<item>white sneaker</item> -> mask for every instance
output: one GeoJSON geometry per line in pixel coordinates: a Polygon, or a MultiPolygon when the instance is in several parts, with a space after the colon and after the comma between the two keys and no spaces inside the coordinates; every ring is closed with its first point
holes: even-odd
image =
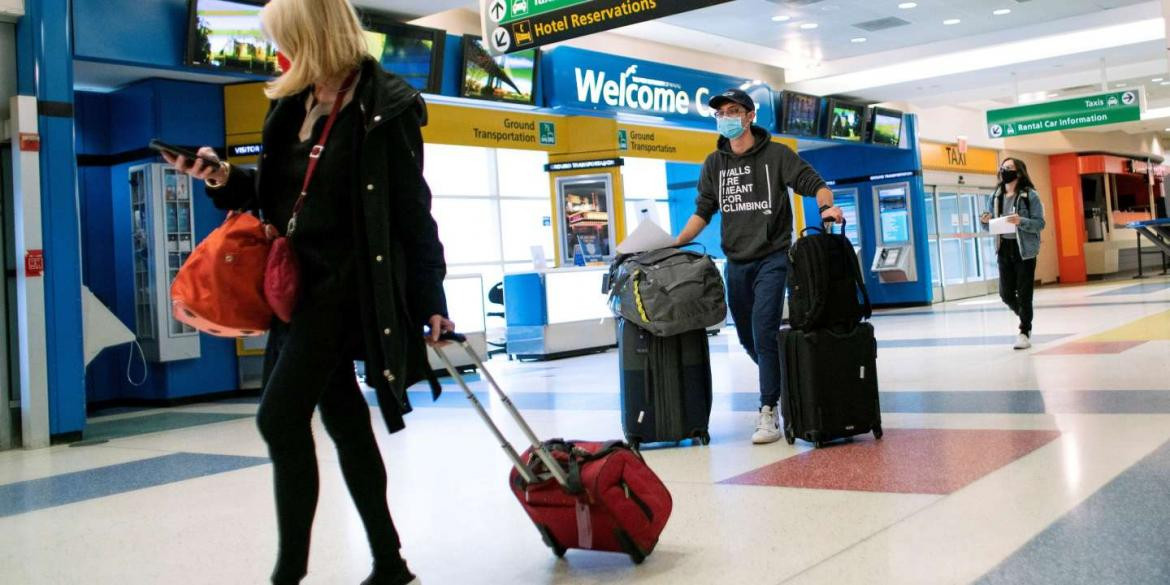
{"type": "Polygon", "coordinates": [[[1024,333],[1019,334],[1015,343],[1013,347],[1016,350],[1023,350],[1028,349],[1032,347],[1029,336],[1024,333]]]}
{"type": "Polygon", "coordinates": [[[773,407],[765,406],[760,410],[755,432],[752,437],[753,444],[769,444],[777,441],[783,436],[779,429],[779,414],[773,407]]]}

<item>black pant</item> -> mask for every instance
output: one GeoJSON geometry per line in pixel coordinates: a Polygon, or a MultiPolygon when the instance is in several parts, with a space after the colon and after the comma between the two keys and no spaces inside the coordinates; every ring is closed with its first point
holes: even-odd
{"type": "Polygon", "coordinates": [[[726,271],[730,309],[740,342],[758,367],[761,399],[761,406],[775,407],[779,402],[783,380],[782,364],[779,356],[778,333],[781,328],[788,268],[787,253],[782,251],[757,260],[746,262],[728,261],[726,271]]]}
{"type": "Polygon", "coordinates": [[[1018,243],[1010,239],[1002,239],[998,253],[998,263],[1000,276],[999,285],[1000,295],[1004,303],[1020,317],[1020,332],[1029,336],[1032,330],[1034,281],[1037,262],[1035,258],[1026,260],[1021,258],[1018,243]]]}
{"type": "Polygon", "coordinates": [[[344,478],[363,522],[374,559],[376,582],[405,583],[411,579],[399,552],[400,544],[386,500],[387,474],[372,429],[370,411],[357,384],[346,328],[357,325],[337,310],[299,311],[287,329],[273,338],[280,346],[280,353],[270,373],[257,415],[258,430],[266,441],[273,464],[279,535],[279,555],[272,579],[274,583],[298,583],[307,573],[311,529],[319,491],[318,470],[311,421],[314,409],[319,408],[323,424],[336,445],[344,478]]]}

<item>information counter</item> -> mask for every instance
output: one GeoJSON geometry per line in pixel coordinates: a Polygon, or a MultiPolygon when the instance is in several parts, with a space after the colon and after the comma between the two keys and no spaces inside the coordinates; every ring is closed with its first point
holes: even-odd
{"type": "Polygon", "coordinates": [[[601,351],[616,346],[616,322],[607,304],[607,295],[602,292],[603,279],[608,272],[608,266],[588,266],[509,274],[504,277],[505,312],[507,324],[507,353],[519,359],[552,359],[601,351]]]}

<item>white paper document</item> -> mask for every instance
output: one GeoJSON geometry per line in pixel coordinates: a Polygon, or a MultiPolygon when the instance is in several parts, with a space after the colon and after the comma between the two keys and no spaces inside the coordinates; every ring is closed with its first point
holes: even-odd
{"type": "Polygon", "coordinates": [[[1009,222],[1008,217],[994,218],[989,222],[990,233],[999,235],[1002,234],[1011,234],[1017,232],[1017,226],[1009,222]]]}
{"type": "Polygon", "coordinates": [[[650,219],[641,222],[638,226],[617,248],[618,253],[624,254],[641,252],[673,246],[675,242],[675,238],[671,236],[650,219]]]}

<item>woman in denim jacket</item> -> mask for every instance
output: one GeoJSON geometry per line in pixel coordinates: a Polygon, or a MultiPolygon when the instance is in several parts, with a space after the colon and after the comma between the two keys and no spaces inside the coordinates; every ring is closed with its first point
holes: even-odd
{"type": "Polygon", "coordinates": [[[1028,173],[1026,164],[1019,159],[1007,158],[1001,164],[999,186],[988,202],[987,210],[981,217],[982,223],[988,224],[992,218],[1006,217],[1008,222],[1016,226],[1016,232],[996,237],[1000,278],[999,287],[1001,298],[1020,318],[1019,333],[1014,348],[1018,350],[1031,348],[1030,338],[1033,316],[1033,296],[1036,262],[1041,243],[1041,233],[1046,225],[1043,204],[1028,173]]]}

